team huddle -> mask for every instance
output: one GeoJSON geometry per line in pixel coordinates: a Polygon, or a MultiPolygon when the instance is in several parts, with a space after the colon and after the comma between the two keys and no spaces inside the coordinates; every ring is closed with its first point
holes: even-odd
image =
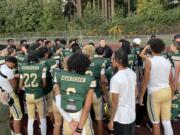
{"type": "MultiPolygon", "coordinates": [[[[147,110],[149,118],[152,124],[152,131],[153,135],[160,135],[160,127],[159,123],[162,122],[165,135],[173,135],[171,123],[172,102],[179,102],[178,95],[180,92],[180,80],[179,76],[180,66],[180,35],[176,34],[169,51],[165,51],[165,43],[160,39],[152,36],[145,47],[141,49],[141,39],[135,38],[131,47],[129,40],[121,39],[119,42],[119,47],[113,52],[111,48],[106,45],[105,39],[100,39],[98,47],[92,43],[82,45],[78,43],[77,39],[70,40],[68,45],[64,39],[55,39],[54,42],[46,39],[38,39],[36,42],[29,45],[26,40],[21,40],[19,46],[15,46],[12,39],[8,40],[9,46],[0,52],[0,135],[21,135],[21,121],[24,116],[28,116],[27,135],[34,135],[34,130],[33,125],[35,120],[39,119],[39,126],[42,135],[47,135],[48,116],[53,124],[53,134],[58,135],[62,134],[67,135],[93,135],[94,131],[92,125],[92,118],[97,122],[97,135],[104,135],[104,119],[108,120],[108,127],[112,134],[117,135],[135,135],[135,125],[139,125],[137,121],[139,120],[139,114],[136,110],[137,103],[141,107],[146,107],[146,94],[147,96],[147,110]],[[11,130],[9,121],[11,115],[13,119],[12,130],[11,130]]],[[[174,112],[174,117],[178,117],[180,113],[179,107],[174,112]]]]}

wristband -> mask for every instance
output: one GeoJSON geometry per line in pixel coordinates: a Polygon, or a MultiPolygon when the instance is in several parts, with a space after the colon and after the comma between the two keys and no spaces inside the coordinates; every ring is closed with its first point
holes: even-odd
{"type": "Polygon", "coordinates": [[[77,133],[82,133],[82,130],[84,130],[77,127],[76,130],[77,133]]]}

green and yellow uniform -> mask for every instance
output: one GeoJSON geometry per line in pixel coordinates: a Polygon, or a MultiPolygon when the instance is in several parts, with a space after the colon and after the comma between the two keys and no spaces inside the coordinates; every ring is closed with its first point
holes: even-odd
{"type": "Polygon", "coordinates": [[[174,119],[180,116],[180,97],[176,97],[178,98],[172,100],[171,111],[172,115],[172,119],[174,119]]]}
{"type": "Polygon", "coordinates": [[[133,53],[132,53],[128,55],[128,67],[132,69],[134,68],[135,63],[136,59],[136,55],[133,53]]]}
{"type": "Polygon", "coordinates": [[[28,113],[28,117],[32,119],[34,119],[35,115],[34,110],[35,110],[35,106],[36,104],[39,114],[40,118],[44,118],[45,114],[44,108],[45,106],[43,98],[44,94],[42,86],[42,78],[46,78],[46,68],[44,64],[40,63],[34,63],[28,64],[30,63],[24,63],[19,66],[20,78],[21,79],[23,79],[25,90],[26,96],[26,100],[28,113]]]}
{"type": "Polygon", "coordinates": [[[62,56],[63,58],[67,56],[70,56],[74,53],[69,49],[66,49],[62,50],[62,56]]]}
{"type": "MultiPolygon", "coordinates": [[[[57,72],[55,72],[54,82],[59,85],[61,93],[61,108],[63,108],[74,120],[79,121],[81,121],[80,120],[82,109],[83,108],[87,93],[90,88],[94,88],[96,84],[93,77],[88,75],[81,75],[74,72],[64,71],[65,70],[60,70],[57,72]]],[[[91,124],[88,118],[83,128],[85,131],[87,135],[91,135],[91,129],[92,127],[90,126],[91,124]]],[[[72,131],[68,125],[69,125],[67,121],[64,120],[63,126],[63,130],[65,134],[72,134],[72,131]]]]}
{"type": "Polygon", "coordinates": [[[93,87],[94,89],[95,83],[94,79],[92,76],[86,75],[81,75],[74,72],[70,72],[62,70],[60,72],[56,72],[55,74],[55,78],[54,82],[58,84],[59,84],[61,92],[61,98],[62,96],[61,102],[62,108],[68,112],[75,112],[80,111],[83,107],[84,102],[86,97],[86,95],[90,87],[93,87]]]}
{"type": "Polygon", "coordinates": [[[100,83],[100,78],[101,70],[105,69],[105,64],[106,64],[103,57],[94,57],[91,61],[90,67],[89,68],[87,72],[85,73],[87,74],[89,73],[91,75],[95,78],[97,86],[96,84],[96,86],[95,91],[93,97],[93,107],[95,114],[96,120],[102,120],[103,118],[103,106],[102,93],[100,83]]]}
{"type": "Polygon", "coordinates": [[[24,54],[19,54],[16,56],[18,63],[18,64],[25,63],[29,62],[28,61],[28,56],[24,54]]]}

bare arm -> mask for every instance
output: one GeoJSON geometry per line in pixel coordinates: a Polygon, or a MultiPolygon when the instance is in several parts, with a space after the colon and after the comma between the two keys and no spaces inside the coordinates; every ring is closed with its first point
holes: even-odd
{"type": "Polygon", "coordinates": [[[42,78],[42,86],[44,89],[47,85],[47,83],[45,82],[47,82],[46,79],[47,78],[42,78]]]}
{"type": "Polygon", "coordinates": [[[175,91],[176,90],[175,87],[175,82],[173,78],[172,69],[169,76],[169,84],[171,88],[172,93],[172,97],[174,97],[175,91]]]}
{"type": "Polygon", "coordinates": [[[22,77],[19,81],[19,88],[22,89],[24,85],[24,79],[22,77]]]}
{"type": "Polygon", "coordinates": [[[89,115],[90,109],[92,104],[93,98],[93,96],[94,90],[90,89],[87,94],[86,97],[84,106],[82,112],[79,124],[78,123],[78,128],[82,129],[89,115]]]}
{"type": "Polygon", "coordinates": [[[147,49],[149,48],[149,45],[145,46],[144,48],[139,55],[144,61],[146,58],[147,58],[145,54],[147,49]]]}
{"type": "Polygon", "coordinates": [[[114,121],[114,119],[117,109],[119,98],[119,94],[115,93],[112,93],[112,99],[111,112],[110,121],[114,121]]]}
{"type": "Polygon", "coordinates": [[[176,61],[175,64],[175,73],[174,86],[174,90],[178,89],[177,88],[177,84],[179,79],[180,67],[180,62],[178,61],[176,61]]]}

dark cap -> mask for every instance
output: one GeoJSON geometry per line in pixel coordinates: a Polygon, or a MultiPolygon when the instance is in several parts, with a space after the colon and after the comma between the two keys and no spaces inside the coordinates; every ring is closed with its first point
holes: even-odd
{"type": "Polygon", "coordinates": [[[180,34],[177,34],[175,35],[174,36],[173,42],[174,41],[177,39],[180,38],[180,34]]]}

